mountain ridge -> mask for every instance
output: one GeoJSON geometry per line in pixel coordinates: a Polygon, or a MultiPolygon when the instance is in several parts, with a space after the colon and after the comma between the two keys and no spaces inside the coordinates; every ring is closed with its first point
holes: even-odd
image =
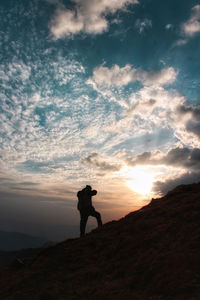
{"type": "Polygon", "coordinates": [[[82,238],[66,240],[52,247],[42,250],[34,261],[30,265],[23,267],[10,266],[0,272],[0,298],[5,299],[101,299],[130,299],[139,300],[154,299],[158,300],[165,299],[184,300],[200,298],[200,273],[199,269],[200,261],[200,220],[199,216],[200,210],[200,183],[189,185],[183,185],[176,188],[163,197],[153,200],[147,205],[137,211],[131,212],[120,220],[107,223],[100,229],[96,229],[82,238]]]}
{"type": "Polygon", "coordinates": [[[31,235],[23,233],[11,231],[6,231],[0,230],[0,251],[16,251],[21,250],[27,248],[36,248],[44,246],[42,245],[49,242],[51,242],[47,239],[42,237],[36,236],[31,235]]]}

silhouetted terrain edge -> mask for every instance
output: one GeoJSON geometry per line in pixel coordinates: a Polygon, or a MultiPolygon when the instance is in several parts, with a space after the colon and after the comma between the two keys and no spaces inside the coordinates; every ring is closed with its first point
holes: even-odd
{"type": "Polygon", "coordinates": [[[96,230],[82,238],[67,240],[40,252],[36,259],[29,265],[24,267],[10,266],[0,272],[0,299],[7,299],[126,299],[142,300],[153,299],[164,299],[189,300],[200,299],[200,184],[179,186],[162,198],[152,200],[150,204],[137,211],[131,213],[118,221],[114,221],[106,224],[100,229],[96,230]]]}

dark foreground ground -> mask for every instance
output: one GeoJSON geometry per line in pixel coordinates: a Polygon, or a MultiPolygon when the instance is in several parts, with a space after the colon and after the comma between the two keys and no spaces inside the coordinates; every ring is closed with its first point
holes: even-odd
{"type": "Polygon", "coordinates": [[[14,263],[0,272],[0,299],[96,299],[120,299],[146,300],[153,299],[200,300],[200,183],[186,186],[180,186],[161,199],[153,199],[150,204],[135,212],[131,213],[120,220],[107,223],[101,229],[96,230],[82,238],[67,240],[52,247],[41,251],[32,264],[24,265],[14,263]]]}

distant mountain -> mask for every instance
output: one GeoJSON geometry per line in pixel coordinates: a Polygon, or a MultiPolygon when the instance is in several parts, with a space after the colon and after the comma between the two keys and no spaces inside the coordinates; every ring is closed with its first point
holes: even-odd
{"type": "Polygon", "coordinates": [[[41,251],[33,262],[24,266],[14,264],[0,271],[0,299],[85,299],[90,300],[94,299],[119,300],[123,299],[146,300],[200,300],[200,294],[200,184],[179,186],[162,198],[152,200],[150,204],[137,211],[131,213],[118,221],[109,222],[101,228],[94,231],[82,238],[68,240],[41,251]]]}
{"type": "Polygon", "coordinates": [[[16,251],[27,248],[36,248],[41,247],[45,244],[49,242],[47,239],[40,237],[31,236],[26,234],[16,232],[12,232],[0,231],[0,251],[16,251]]]}

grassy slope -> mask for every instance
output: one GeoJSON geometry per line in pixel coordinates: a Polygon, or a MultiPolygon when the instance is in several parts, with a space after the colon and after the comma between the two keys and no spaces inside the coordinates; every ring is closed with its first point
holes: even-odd
{"type": "Polygon", "coordinates": [[[185,186],[181,186],[162,198],[153,200],[150,204],[139,210],[130,214],[118,221],[111,222],[80,239],[67,240],[52,247],[42,251],[32,265],[20,269],[13,266],[0,271],[0,299],[107,299],[174,299],[179,300],[200,299],[200,184],[185,186]]]}

